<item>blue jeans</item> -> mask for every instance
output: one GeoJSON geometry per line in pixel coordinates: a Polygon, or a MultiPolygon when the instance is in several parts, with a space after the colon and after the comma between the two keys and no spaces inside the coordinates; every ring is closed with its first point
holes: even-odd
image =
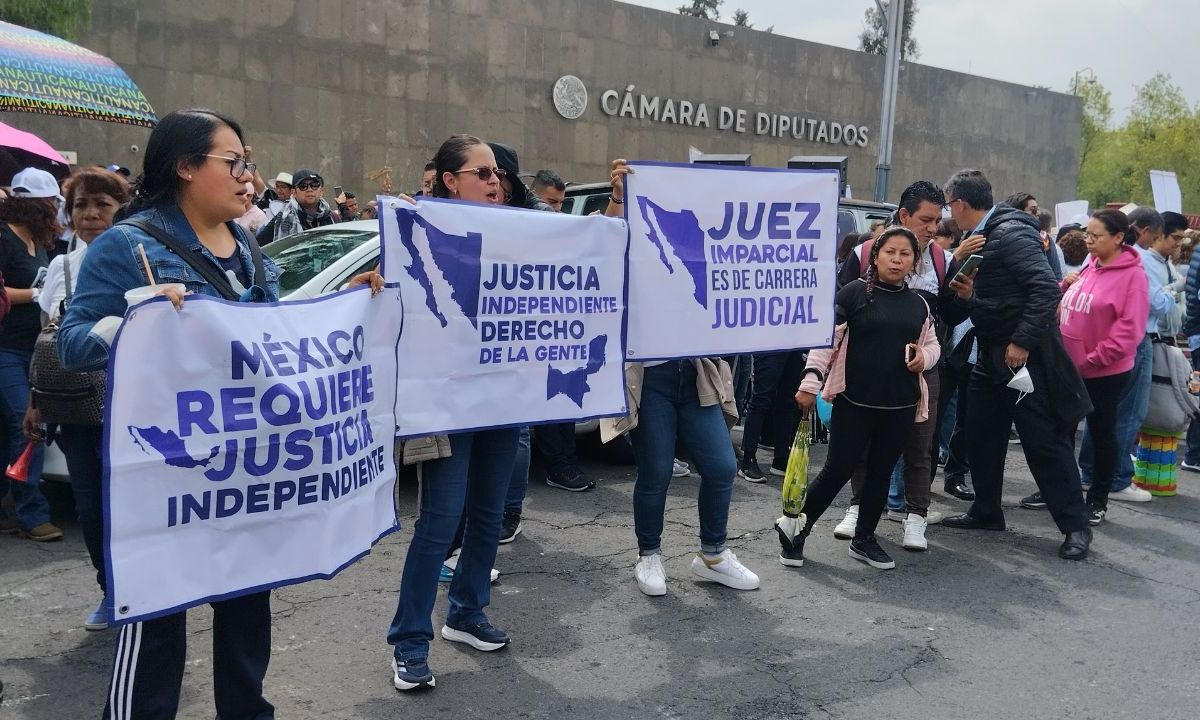
{"type": "MultiPolygon", "coordinates": [[[[1137,347],[1135,361],[1128,384],[1120,397],[1117,410],[1117,444],[1118,452],[1117,463],[1111,487],[1113,493],[1123,490],[1131,485],[1134,471],[1131,455],[1138,433],[1149,409],[1151,378],[1153,367],[1153,352],[1151,340],[1148,335],[1137,347]]],[[[1091,432],[1085,427],[1080,449],[1079,462],[1082,484],[1091,485],[1094,466],[1091,432]]]]}
{"type": "Polygon", "coordinates": [[[60,425],[56,441],[65,456],[78,518],[90,559],[97,572],[97,582],[103,591],[106,586],[103,554],[104,548],[103,540],[104,532],[102,488],[103,467],[102,458],[103,427],[99,426],[73,425],[60,425]]]}
{"type": "Polygon", "coordinates": [[[683,445],[701,478],[698,499],[701,551],[712,554],[720,553],[725,547],[729,506],[737,467],[729,432],[720,405],[701,407],[697,393],[695,366],[686,359],[646,368],[637,427],[631,432],[637,471],[633,498],[635,529],[640,555],[660,553],[666,503],[677,439],[683,445]]]}
{"type": "Polygon", "coordinates": [[[946,456],[949,451],[950,442],[957,419],[958,401],[958,389],[947,382],[948,390],[950,397],[939,420],[940,424],[940,436],[936,438],[940,456],[946,456]]]}
{"type": "MultiPolygon", "coordinates": [[[[531,438],[529,426],[519,428],[518,448],[509,483],[505,505],[505,512],[521,513],[528,485],[531,454],[531,438]]],[[[574,427],[572,423],[572,433],[574,427]]]]}
{"type": "MultiPolygon", "coordinates": [[[[1192,466],[1200,466],[1200,417],[1192,421],[1187,429],[1186,442],[1187,446],[1183,461],[1192,466]]],[[[1200,370],[1200,348],[1191,353],[1191,359],[1193,370],[1200,370]]]]}
{"type": "Polygon", "coordinates": [[[889,491],[887,501],[887,510],[899,512],[906,512],[907,505],[905,496],[904,481],[904,476],[905,464],[902,456],[897,462],[890,477],[889,491]]]}
{"type": "MultiPolygon", "coordinates": [[[[2,422],[8,451],[2,455],[6,467],[20,456],[28,442],[22,432],[22,423],[28,404],[30,393],[28,373],[32,352],[0,348],[0,408],[3,412],[2,422]]],[[[39,488],[43,467],[44,445],[40,443],[34,445],[26,483],[11,480],[0,471],[0,500],[11,492],[14,501],[16,517],[22,528],[28,530],[51,520],[49,504],[39,488]]],[[[1,509],[0,517],[6,517],[1,509]]]]}
{"type": "Polygon", "coordinates": [[[420,469],[420,510],[405,562],[396,612],[386,637],[398,661],[428,658],[428,644],[434,636],[431,615],[436,598],[439,573],[465,509],[467,519],[461,555],[448,593],[449,603],[447,623],[457,626],[476,624],[487,620],[483,610],[490,602],[490,573],[495,561],[505,499],[517,453],[519,428],[504,428],[449,435],[452,457],[425,462],[420,469]]]}

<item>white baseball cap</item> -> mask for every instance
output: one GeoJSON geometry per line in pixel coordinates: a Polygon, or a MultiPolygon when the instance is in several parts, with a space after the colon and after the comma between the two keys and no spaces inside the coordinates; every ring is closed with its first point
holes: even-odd
{"type": "Polygon", "coordinates": [[[14,176],[11,185],[11,196],[21,198],[55,198],[62,199],[58,183],[50,173],[36,168],[25,168],[14,176]]]}
{"type": "Polygon", "coordinates": [[[294,185],[293,180],[292,174],[284,172],[280,172],[275,178],[273,182],[276,183],[283,183],[290,186],[294,185]]]}

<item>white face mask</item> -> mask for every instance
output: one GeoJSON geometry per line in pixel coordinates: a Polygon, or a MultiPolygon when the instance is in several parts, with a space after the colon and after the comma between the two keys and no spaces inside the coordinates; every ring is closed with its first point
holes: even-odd
{"type": "Polygon", "coordinates": [[[1032,379],[1026,366],[1022,366],[1019,370],[1013,370],[1014,376],[1007,384],[1007,387],[1019,391],[1018,403],[1027,395],[1034,391],[1034,387],[1032,379]]]}

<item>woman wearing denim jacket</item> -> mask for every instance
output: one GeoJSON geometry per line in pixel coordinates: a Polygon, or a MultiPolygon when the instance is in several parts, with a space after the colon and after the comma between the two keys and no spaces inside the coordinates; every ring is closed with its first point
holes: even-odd
{"type": "MultiPolygon", "coordinates": [[[[151,222],[194,251],[196,258],[232,275],[234,287],[242,285],[244,302],[272,302],[278,298],[278,269],[264,256],[265,279],[261,286],[255,285],[249,235],[232,221],[244,213],[243,193],[254,168],[245,162],[241,127],[232,120],[209,110],[184,110],[168,114],[153,131],[147,145],[143,173],[132,208],[133,217],[151,222]]],[[[219,296],[218,291],[184,261],[142,230],[120,223],[93,240],[80,270],[76,290],[59,333],[59,352],[65,369],[79,371],[103,369],[107,363],[109,346],[126,310],[125,291],[147,285],[137,246],[144,247],[157,283],[182,283],[189,293],[219,296]]],[[[140,720],[176,717],[186,654],[186,612],[182,612],[121,627],[104,717],[140,720]]],[[[270,592],[258,592],[213,604],[213,676],[217,715],[224,720],[261,720],[274,717],[274,708],[261,694],[271,652],[270,592]]],[[[184,296],[171,288],[162,291],[178,309],[184,302],[184,296]]],[[[154,372],[153,360],[148,360],[147,372],[154,372]]]]}
{"type": "MultiPolygon", "coordinates": [[[[441,634],[444,640],[463,643],[481,651],[495,651],[508,645],[509,635],[491,625],[483,610],[490,604],[490,576],[496,555],[507,491],[517,453],[519,429],[514,427],[449,434],[450,455],[423,462],[419,468],[419,513],[405,561],[396,612],[386,639],[393,647],[393,684],[399,691],[434,686],[436,681],[428,665],[429,642],[434,638],[431,619],[441,568],[465,509],[466,523],[460,556],[448,591],[449,609],[441,634]]],[[[436,172],[433,196],[496,206],[503,202],[500,174],[492,149],[477,137],[457,134],[444,141],[434,158],[436,172]]]]}

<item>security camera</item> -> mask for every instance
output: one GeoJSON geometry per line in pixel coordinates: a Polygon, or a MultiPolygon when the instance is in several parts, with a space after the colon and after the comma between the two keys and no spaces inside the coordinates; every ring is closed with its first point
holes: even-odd
{"type": "Polygon", "coordinates": [[[718,31],[714,30],[710,30],[708,34],[708,38],[711,46],[715,47],[719,45],[720,39],[720,35],[718,31]]]}

